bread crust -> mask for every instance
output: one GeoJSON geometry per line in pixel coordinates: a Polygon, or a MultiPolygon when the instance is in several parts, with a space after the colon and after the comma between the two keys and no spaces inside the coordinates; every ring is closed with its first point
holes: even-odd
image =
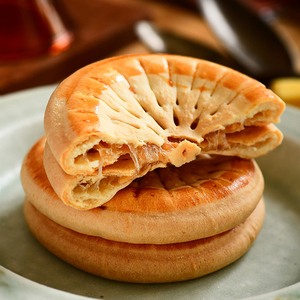
{"type": "Polygon", "coordinates": [[[109,241],[101,238],[84,235],[71,230],[57,224],[42,214],[27,200],[24,205],[24,212],[27,224],[34,235],[48,250],[75,267],[99,276],[113,280],[140,283],[157,283],[182,281],[196,278],[218,270],[237,260],[247,251],[254,241],[263,225],[265,211],[263,199],[248,219],[233,229],[212,237],[189,242],[165,245],[144,245],[124,243],[109,241]]]}
{"type": "MultiPolygon", "coordinates": [[[[174,167],[153,171],[117,193],[110,201],[100,207],[85,211],[80,211],[64,204],[54,191],[48,179],[43,166],[44,137],[34,145],[25,158],[21,172],[21,179],[27,198],[38,210],[58,224],[84,234],[99,236],[110,240],[141,244],[164,244],[190,241],[218,234],[234,227],[245,220],[253,211],[262,197],[264,182],[260,169],[254,161],[231,157],[205,157],[201,160],[192,162],[179,168],[174,167]]],[[[61,182],[64,187],[66,182],[61,182]]]]}

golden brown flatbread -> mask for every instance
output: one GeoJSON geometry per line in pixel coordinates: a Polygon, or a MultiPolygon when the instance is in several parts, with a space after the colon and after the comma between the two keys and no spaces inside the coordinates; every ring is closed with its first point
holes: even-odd
{"type": "Polygon", "coordinates": [[[284,103],[275,94],[260,83],[231,69],[202,60],[179,56],[146,54],[111,58],[89,65],[76,72],[59,85],[51,97],[45,113],[45,130],[49,147],[46,153],[58,162],[58,166],[48,167],[50,164],[45,163],[46,171],[55,189],[56,184],[64,180],[64,176],[59,167],[67,174],[77,176],[69,187],[73,190],[76,183],[80,189],[84,180],[86,185],[98,189],[102,196],[96,200],[92,195],[89,206],[86,195],[82,198],[63,198],[71,195],[71,191],[59,195],[67,202],[77,208],[88,209],[99,206],[111,199],[114,194],[137,178],[156,168],[172,164],[178,167],[194,159],[201,153],[236,156],[249,159],[265,154],[279,145],[282,139],[282,133],[271,123],[276,123],[284,109],[284,103]]]}
{"type": "Polygon", "coordinates": [[[257,164],[252,160],[248,160],[236,157],[202,155],[197,160],[177,168],[172,165],[162,169],[157,169],[136,180],[130,185],[121,190],[108,202],[100,207],[85,211],[80,211],[63,203],[54,191],[47,178],[43,165],[44,137],[34,145],[25,158],[21,173],[22,183],[28,200],[43,214],[58,224],[84,234],[102,237],[109,240],[139,244],[164,244],[184,242],[212,236],[233,228],[245,220],[253,211],[262,197],[264,185],[264,180],[257,164]]]}
{"type": "Polygon", "coordinates": [[[30,229],[35,236],[48,250],[75,267],[99,276],[114,280],[141,283],[156,283],[182,281],[196,278],[220,269],[240,258],[251,246],[258,234],[263,224],[265,209],[263,199],[248,219],[233,229],[212,237],[189,242],[164,245],[143,245],[109,241],[103,238],[90,236],[78,233],[57,224],[39,212],[29,201],[25,202],[24,208],[25,218],[30,229]]]}

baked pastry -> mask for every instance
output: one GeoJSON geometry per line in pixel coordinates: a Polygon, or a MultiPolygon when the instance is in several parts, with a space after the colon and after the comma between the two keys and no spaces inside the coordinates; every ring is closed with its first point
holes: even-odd
{"type": "Polygon", "coordinates": [[[181,167],[181,176],[175,171],[173,166],[160,170],[173,178],[156,177],[157,170],[153,171],[116,194],[111,200],[102,206],[88,211],[81,211],[66,205],[58,198],[47,179],[43,166],[43,153],[45,137],[34,145],[26,157],[21,172],[22,181],[26,196],[24,207],[25,218],[30,230],[47,249],[62,259],[80,269],[106,278],[121,281],[145,283],[182,281],[199,277],[224,267],[241,257],[251,246],[262,227],[265,213],[264,203],[262,199],[263,180],[255,161],[232,157],[203,157],[203,169],[199,168],[198,161],[194,161],[181,167]],[[173,192],[173,197],[166,197],[169,192],[173,192]],[[130,196],[133,192],[136,196],[135,201],[130,196]],[[197,198],[196,190],[203,196],[197,198]]]}
{"type": "Polygon", "coordinates": [[[85,210],[100,206],[108,201],[120,190],[131,183],[135,179],[143,176],[152,170],[172,164],[177,167],[194,160],[200,154],[214,154],[239,157],[249,159],[265,154],[279,145],[282,139],[282,133],[272,124],[278,122],[285,104],[273,93],[260,83],[231,69],[202,60],[179,56],[146,54],[111,58],[87,66],[76,72],[59,85],[49,101],[45,114],[45,131],[47,138],[45,168],[51,184],[58,195],[66,204],[85,210]],[[50,160],[57,163],[46,163],[50,160]]]}
{"type": "Polygon", "coordinates": [[[178,243],[196,240],[216,235],[233,228],[247,219],[262,198],[264,186],[264,181],[260,170],[255,161],[234,157],[202,155],[196,160],[177,168],[171,165],[165,168],[153,170],[141,178],[137,179],[120,191],[108,202],[99,207],[86,211],[81,211],[64,204],[54,191],[47,178],[43,165],[44,137],[34,145],[25,158],[21,172],[21,179],[27,198],[41,213],[62,226],[90,236],[97,236],[110,240],[135,244],[163,244],[178,243]]]}
{"type": "Polygon", "coordinates": [[[196,278],[218,270],[228,265],[238,259],[250,248],[263,225],[265,210],[263,199],[247,220],[230,230],[215,236],[189,242],[163,245],[145,245],[116,242],[97,237],[81,234],[57,224],[38,211],[29,201],[25,201],[24,210],[26,220],[29,228],[42,245],[57,256],[74,266],[90,273],[109,279],[128,282],[143,283],[158,283],[182,281],[196,278]]]}
{"type": "Polygon", "coordinates": [[[265,154],[280,144],[283,134],[274,126],[284,109],[284,103],[273,93],[258,82],[231,69],[202,60],[179,56],[146,54],[111,58],[89,65],[76,72],[60,84],[50,98],[45,114],[45,136],[35,143],[24,159],[21,171],[21,178],[26,196],[24,211],[26,221],[31,231],[41,243],[53,253],[67,262],[85,271],[114,280],[145,283],[181,281],[196,278],[215,271],[235,261],[247,251],[257,236],[263,224],[265,212],[263,197],[264,179],[254,158],[265,154]]]}

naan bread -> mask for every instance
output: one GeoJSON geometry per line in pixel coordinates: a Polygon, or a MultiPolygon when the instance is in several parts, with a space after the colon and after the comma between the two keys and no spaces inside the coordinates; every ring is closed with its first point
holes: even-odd
{"type": "Polygon", "coordinates": [[[231,69],[202,60],[179,56],[146,54],[111,58],[89,65],[76,72],[59,85],[51,97],[45,113],[45,131],[47,138],[47,157],[53,156],[58,165],[51,167],[45,162],[46,171],[52,179],[57,172],[56,179],[52,181],[54,185],[67,175],[75,176],[73,180],[95,189],[101,189],[101,200],[92,202],[90,206],[82,205],[82,209],[88,209],[101,205],[109,200],[121,189],[128,185],[136,178],[142,177],[151,170],[171,164],[177,167],[194,160],[201,153],[236,156],[248,159],[263,155],[280,144],[283,134],[272,124],[278,122],[285,104],[273,93],[260,83],[231,69]]]}

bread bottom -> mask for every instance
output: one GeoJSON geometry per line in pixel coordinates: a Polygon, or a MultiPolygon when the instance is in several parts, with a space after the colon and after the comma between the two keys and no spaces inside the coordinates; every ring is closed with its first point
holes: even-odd
{"type": "Polygon", "coordinates": [[[54,254],[70,264],[85,271],[105,278],[119,281],[139,283],[159,283],[183,281],[200,277],[223,268],[241,257],[252,245],[262,227],[265,214],[265,208],[263,198],[247,220],[230,230],[214,236],[194,241],[164,245],[134,244],[111,241],[98,237],[82,234],[66,228],[52,221],[37,210],[29,201],[25,200],[24,207],[25,218],[29,228],[38,241],[54,254]]]}

